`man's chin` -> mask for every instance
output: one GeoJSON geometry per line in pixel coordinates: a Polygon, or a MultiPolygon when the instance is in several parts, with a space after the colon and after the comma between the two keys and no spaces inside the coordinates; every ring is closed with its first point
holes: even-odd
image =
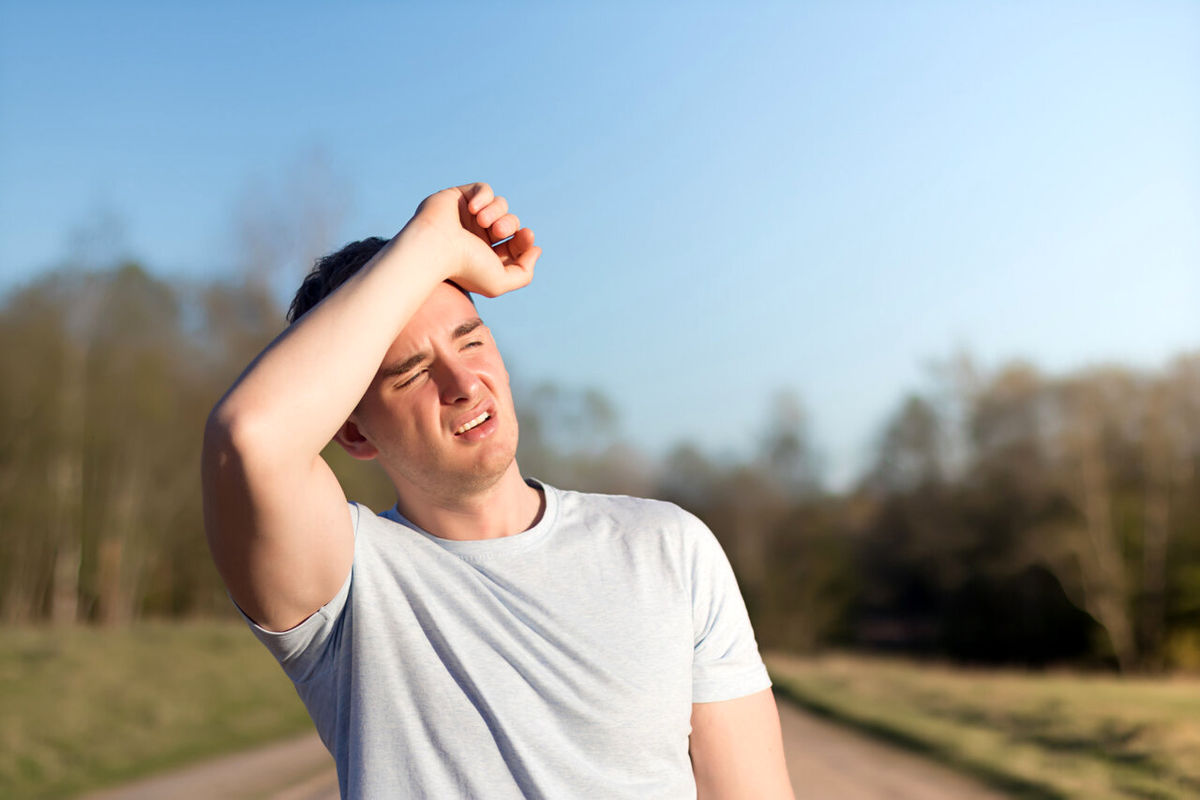
{"type": "Polygon", "coordinates": [[[489,490],[502,480],[510,469],[515,469],[515,443],[494,440],[480,446],[444,453],[442,458],[434,462],[416,463],[416,459],[397,458],[394,469],[385,468],[399,493],[403,496],[409,490],[422,494],[445,497],[465,497],[489,490]]]}
{"type": "Polygon", "coordinates": [[[506,448],[479,453],[477,458],[469,463],[447,471],[447,476],[455,484],[467,492],[474,493],[492,488],[515,466],[515,451],[506,448]]]}

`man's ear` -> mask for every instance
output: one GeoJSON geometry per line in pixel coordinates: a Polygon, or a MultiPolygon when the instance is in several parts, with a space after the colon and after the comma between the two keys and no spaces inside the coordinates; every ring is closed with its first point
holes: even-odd
{"type": "Polygon", "coordinates": [[[334,435],[334,440],[352,457],[359,460],[372,460],[377,456],[378,450],[363,434],[358,426],[353,420],[349,418],[334,435]]]}

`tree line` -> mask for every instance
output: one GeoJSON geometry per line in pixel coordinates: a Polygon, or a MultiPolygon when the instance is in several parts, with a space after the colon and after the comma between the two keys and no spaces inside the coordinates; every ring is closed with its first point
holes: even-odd
{"type": "Polygon", "coordinates": [[[725,540],[761,634],[771,644],[801,650],[834,645],[918,653],[983,663],[1110,665],[1123,671],[1200,667],[1200,352],[1178,357],[1163,370],[1149,371],[1108,365],[1049,376],[1018,362],[986,374],[964,359],[947,366],[928,391],[905,398],[883,427],[874,462],[854,487],[842,493],[824,493],[805,480],[803,436],[768,442],[758,463],[717,470],[689,447],[678,450],[664,463],[662,493],[696,509],[725,540]]]}
{"type": "MultiPolygon", "coordinates": [[[[826,490],[800,401],[781,393],[753,454],[738,461],[713,457],[688,443],[655,460],[622,439],[614,407],[602,393],[544,384],[515,386],[522,429],[519,459],[525,472],[566,487],[657,496],[678,502],[704,519],[720,538],[737,572],[763,646],[807,650],[830,646],[881,649],[989,663],[1092,663],[1131,671],[1200,665],[1200,357],[1197,351],[1153,372],[1112,365],[1050,376],[1019,362],[986,372],[964,358],[946,365],[926,391],[904,398],[883,427],[872,463],[849,489],[826,490]]],[[[54,272],[8,294],[0,309],[0,544],[0,622],[117,625],[141,618],[230,614],[232,609],[209,559],[203,533],[197,468],[204,417],[225,387],[282,326],[282,312],[261,282],[167,282],[130,262],[111,270],[54,272]]],[[[348,492],[377,510],[393,501],[384,475],[329,448],[325,453],[348,492]]]]}

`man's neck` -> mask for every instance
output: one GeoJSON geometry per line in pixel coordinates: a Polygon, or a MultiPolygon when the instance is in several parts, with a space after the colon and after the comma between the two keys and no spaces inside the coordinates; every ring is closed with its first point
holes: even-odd
{"type": "Polygon", "coordinates": [[[501,478],[492,486],[475,493],[456,495],[435,495],[412,488],[399,492],[398,509],[407,519],[422,529],[440,538],[452,540],[475,540],[500,538],[520,533],[536,525],[544,513],[545,501],[543,491],[526,484],[514,460],[501,478]]]}

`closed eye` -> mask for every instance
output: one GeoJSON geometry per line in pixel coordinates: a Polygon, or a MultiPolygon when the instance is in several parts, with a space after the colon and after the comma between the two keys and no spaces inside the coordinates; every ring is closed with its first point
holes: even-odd
{"type": "Polygon", "coordinates": [[[401,389],[409,386],[413,384],[429,370],[423,369],[417,372],[407,379],[397,384],[395,388],[401,389]]]}

